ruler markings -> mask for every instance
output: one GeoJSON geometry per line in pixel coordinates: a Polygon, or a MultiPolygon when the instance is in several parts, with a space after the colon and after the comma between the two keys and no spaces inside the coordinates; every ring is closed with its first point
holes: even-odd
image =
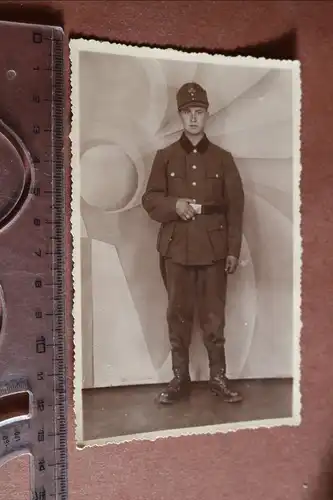
{"type": "Polygon", "coordinates": [[[67,500],[67,430],[65,328],[64,285],[64,219],[63,122],[64,86],[63,69],[63,43],[62,36],[55,28],[24,26],[15,27],[10,29],[25,30],[26,46],[32,39],[35,56],[31,69],[36,84],[33,92],[27,89],[27,97],[33,106],[37,106],[39,110],[26,114],[26,121],[34,119],[26,135],[27,148],[33,145],[31,152],[35,165],[36,180],[32,189],[33,198],[31,204],[34,213],[31,238],[40,238],[41,229],[52,233],[47,236],[49,243],[46,248],[37,246],[33,254],[35,260],[35,276],[31,298],[36,304],[44,300],[43,307],[35,311],[35,320],[44,325],[32,338],[36,359],[27,377],[0,384],[0,395],[8,394],[20,390],[31,390],[33,394],[32,401],[34,416],[28,421],[0,427],[0,456],[9,455],[12,451],[30,449],[33,456],[34,471],[33,478],[34,484],[30,485],[32,500],[47,500],[51,498],[58,500],[67,500]],[[45,262],[46,272],[41,271],[36,262],[45,262]],[[47,301],[52,300],[52,311],[47,301]],[[51,125],[49,118],[51,113],[52,118],[51,125]],[[49,202],[45,207],[45,200],[49,202]]]}

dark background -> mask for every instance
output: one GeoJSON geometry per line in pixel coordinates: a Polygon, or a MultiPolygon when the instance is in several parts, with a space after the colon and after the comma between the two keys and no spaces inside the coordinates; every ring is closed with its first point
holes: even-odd
{"type": "MultiPolygon", "coordinates": [[[[71,499],[162,500],[250,500],[333,500],[333,334],[333,232],[332,228],[333,210],[332,190],[333,186],[333,67],[332,60],[333,38],[333,5],[332,1],[159,1],[78,1],[0,2],[0,19],[7,20],[37,22],[63,25],[67,36],[81,36],[134,44],[155,45],[233,54],[299,59],[302,67],[302,182],[303,291],[302,304],[302,424],[298,427],[238,431],[234,433],[164,439],[153,442],[137,442],[76,450],[74,440],[74,414],[70,411],[70,442],[69,474],[71,499]]],[[[26,462],[15,461],[0,472],[0,481],[8,490],[0,490],[0,498],[23,498],[22,491],[27,484],[25,475],[21,482],[20,474],[26,474],[26,462]]],[[[69,377],[70,385],[72,380],[72,362],[69,377]]]]}

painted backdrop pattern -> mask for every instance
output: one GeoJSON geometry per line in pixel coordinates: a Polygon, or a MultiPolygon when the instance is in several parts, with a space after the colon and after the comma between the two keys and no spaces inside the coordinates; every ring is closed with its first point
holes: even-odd
{"type": "MultiPolygon", "coordinates": [[[[290,70],[282,70],[149,59],[84,52],[80,56],[79,93],[81,201],[83,388],[161,382],[168,381],[172,374],[165,313],[166,295],[159,273],[156,239],[158,224],[150,220],[139,204],[156,150],[169,144],[179,138],[181,131],[175,100],[176,91],[184,82],[194,80],[207,89],[211,113],[206,132],[211,141],[227,149],[233,154],[244,183],[245,195],[245,217],[240,269],[229,281],[227,307],[226,346],[229,377],[237,378],[289,377],[292,373],[293,320],[293,201],[293,155],[292,74],[290,70]]],[[[206,379],[208,375],[206,352],[200,338],[200,332],[194,328],[191,352],[191,374],[194,379],[206,379]]]]}

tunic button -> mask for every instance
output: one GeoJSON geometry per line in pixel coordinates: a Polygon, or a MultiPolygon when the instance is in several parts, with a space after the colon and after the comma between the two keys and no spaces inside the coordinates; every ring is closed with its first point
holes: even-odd
{"type": "Polygon", "coordinates": [[[194,180],[192,183],[193,186],[196,186],[196,182],[194,180]]]}
{"type": "Polygon", "coordinates": [[[175,176],[175,173],[173,172],[172,171],[170,175],[173,177],[175,176]]]}
{"type": "Polygon", "coordinates": [[[196,165],[193,165],[192,168],[195,169],[197,168],[196,165]]]}
{"type": "Polygon", "coordinates": [[[195,149],[194,148],[193,153],[197,153],[197,150],[195,149]]]}
{"type": "Polygon", "coordinates": [[[219,176],[219,174],[216,174],[216,178],[220,177],[219,176]]]}

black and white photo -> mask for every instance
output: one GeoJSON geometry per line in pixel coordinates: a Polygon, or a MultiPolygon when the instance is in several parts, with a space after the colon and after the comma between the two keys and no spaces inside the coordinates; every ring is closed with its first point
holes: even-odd
{"type": "Polygon", "coordinates": [[[144,439],[284,425],[300,424],[300,302],[301,298],[300,171],[300,73],[299,62],[211,55],[79,39],[70,41],[71,71],[72,226],[73,246],[76,442],[81,446],[144,439]]]}

